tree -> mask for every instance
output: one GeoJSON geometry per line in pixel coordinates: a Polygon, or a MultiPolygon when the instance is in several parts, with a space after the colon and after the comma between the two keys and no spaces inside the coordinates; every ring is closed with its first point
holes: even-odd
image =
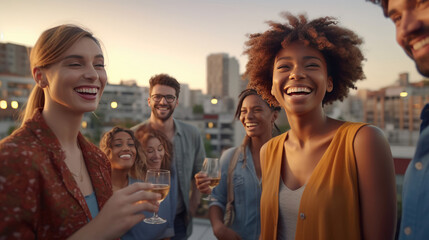
{"type": "Polygon", "coordinates": [[[202,114],[204,113],[204,109],[202,105],[196,104],[198,105],[194,105],[193,108],[193,113],[196,114],[202,114]]]}

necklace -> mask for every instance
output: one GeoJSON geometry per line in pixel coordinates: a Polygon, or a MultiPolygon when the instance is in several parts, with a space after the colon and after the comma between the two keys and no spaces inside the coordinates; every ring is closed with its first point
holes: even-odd
{"type": "Polygon", "coordinates": [[[70,170],[70,171],[75,178],[76,179],[77,179],[81,182],[83,182],[83,178],[82,169],[83,167],[82,160],[80,162],[80,166],[79,173],[78,175],[73,172],[70,170]]]}

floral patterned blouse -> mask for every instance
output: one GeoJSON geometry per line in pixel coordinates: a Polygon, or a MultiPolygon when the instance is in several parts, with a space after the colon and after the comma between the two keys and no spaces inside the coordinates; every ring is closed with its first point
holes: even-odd
{"type": "MultiPolygon", "coordinates": [[[[11,135],[0,141],[0,239],[65,239],[82,227],[92,218],[84,197],[65,162],[65,153],[62,149],[58,140],[43,118],[41,109],[37,109],[32,118],[11,135]]],[[[83,157],[88,170],[100,209],[112,194],[112,189],[110,171],[110,164],[106,156],[96,146],[87,142],[80,132],[77,139],[82,151],[83,157]]]]}

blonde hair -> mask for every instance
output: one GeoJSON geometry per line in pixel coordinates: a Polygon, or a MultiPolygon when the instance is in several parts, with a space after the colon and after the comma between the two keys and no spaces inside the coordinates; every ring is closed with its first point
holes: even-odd
{"type": "MultiPolygon", "coordinates": [[[[84,37],[87,37],[91,39],[100,47],[100,42],[94,37],[92,33],[78,26],[67,24],[57,26],[44,31],[38,39],[30,54],[30,67],[33,74],[33,78],[35,78],[33,70],[35,68],[47,68],[51,65],[58,62],[63,53],[69,49],[76,42],[84,37]]],[[[36,84],[29,96],[25,109],[21,114],[20,118],[22,126],[33,114],[35,109],[44,107],[44,94],[43,89],[36,84]]]]}

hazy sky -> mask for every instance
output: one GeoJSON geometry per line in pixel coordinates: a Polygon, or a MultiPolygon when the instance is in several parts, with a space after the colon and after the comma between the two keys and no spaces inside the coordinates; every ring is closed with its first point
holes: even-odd
{"type": "Polygon", "coordinates": [[[240,64],[240,73],[244,72],[247,57],[242,55],[246,34],[264,31],[268,28],[265,21],[270,20],[283,21],[279,14],[282,10],[296,14],[305,12],[310,19],[323,16],[333,16],[338,18],[341,25],[352,29],[364,38],[363,50],[367,59],[364,69],[367,79],[358,83],[358,88],[376,89],[393,83],[401,72],[410,72],[410,81],[417,81],[422,79],[415,69],[413,62],[405,55],[394,39],[395,33],[393,23],[382,15],[380,7],[361,0],[152,0],[76,0],[72,1],[58,0],[0,0],[0,42],[9,42],[32,46],[42,31],[59,24],[72,23],[84,26],[92,31],[102,42],[105,48],[107,70],[110,83],[117,83],[121,80],[135,79],[140,86],[147,86],[149,77],[159,73],[167,73],[177,78],[179,82],[189,84],[191,89],[201,89],[206,93],[206,58],[209,54],[223,52],[238,59],[240,64]]]}

